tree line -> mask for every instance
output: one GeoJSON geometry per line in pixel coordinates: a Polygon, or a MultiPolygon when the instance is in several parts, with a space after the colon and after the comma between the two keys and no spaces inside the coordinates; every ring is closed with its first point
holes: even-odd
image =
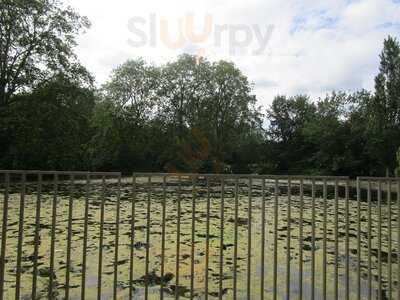
{"type": "Polygon", "coordinates": [[[335,91],[319,99],[313,99],[306,95],[287,96],[278,94],[267,108],[258,105],[259,101],[254,93],[254,86],[234,63],[222,60],[213,62],[204,58],[185,54],[166,64],[156,65],[139,58],[128,60],[113,70],[105,84],[95,87],[93,76],[79,62],[73,50],[78,35],[90,27],[90,22],[75,11],[56,0],[14,1],[4,0],[0,6],[0,169],[120,170],[124,172],[141,171],[254,173],[348,175],[394,175],[400,162],[400,45],[397,39],[389,36],[384,42],[374,91],[361,90],[356,92],[335,91]]]}

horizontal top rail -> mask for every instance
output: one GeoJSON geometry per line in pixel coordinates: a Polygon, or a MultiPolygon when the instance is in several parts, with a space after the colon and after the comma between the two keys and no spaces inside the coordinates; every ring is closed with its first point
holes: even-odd
{"type": "MultiPolygon", "coordinates": [[[[324,176],[290,175],[274,175],[268,174],[264,175],[256,174],[229,174],[207,173],[163,173],[141,172],[135,172],[131,175],[138,177],[217,177],[230,179],[241,178],[266,179],[290,179],[299,180],[303,179],[314,180],[348,180],[350,176],[324,176]]],[[[99,172],[77,171],[51,171],[29,170],[0,170],[0,174],[27,174],[58,175],[76,175],[105,176],[122,176],[122,172],[99,172]]],[[[387,180],[388,178],[370,177],[357,177],[360,179],[368,179],[387,180]]],[[[389,178],[390,180],[400,180],[400,178],[389,178]]]]}
{"type": "Polygon", "coordinates": [[[78,171],[50,171],[30,170],[0,170],[0,174],[32,174],[53,175],[81,175],[102,176],[121,176],[121,172],[98,172],[78,171]]]}
{"type": "Polygon", "coordinates": [[[267,179],[317,179],[338,180],[347,180],[350,178],[347,176],[315,176],[293,175],[270,175],[248,174],[221,174],[199,173],[158,173],[143,172],[139,173],[133,173],[133,176],[140,177],[210,177],[233,178],[244,178],[267,179]]]}
{"type": "Polygon", "coordinates": [[[357,177],[358,180],[366,180],[383,181],[400,181],[400,177],[357,177]]]}

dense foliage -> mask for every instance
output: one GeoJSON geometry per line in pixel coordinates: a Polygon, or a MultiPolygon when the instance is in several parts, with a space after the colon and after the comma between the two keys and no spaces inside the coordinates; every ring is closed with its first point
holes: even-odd
{"type": "Polygon", "coordinates": [[[61,72],[67,74],[79,67],[72,49],[76,45],[75,36],[84,29],[90,26],[89,21],[68,7],[64,8],[58,0],[34,0],[30,1],[2,0],[0,4],[0,107],[7,105],[12,99],[13,95],[18,92],[25,91],[43,81],[48,79],[61,72]]]}
{"type": "Polygon", "coordinates": [[[397,153],[397,164],[396,175],[400,177],[400,147],[397,153]]]}
{"type": "Polygon", "coordinates": [[[91,76],[77,60],[73,52],[78,33],[89,26],[88,20],[56,0],[14,1],[1,1],[0,23],[0,168],[39,169],[76,169],[138,171],[243,172],[302,174],[393,175],[400,163],[400,44],[395,38],[389,37],[384,41],[379,72],[375,79],[375,92],[361,91],[350,93],[336,91],[321,99],[312,99],[306,95],[289,96],[277,95],[268,108],[258,108],[252,85],[247,78],[233,63],[225,61],[213,62],[189,55],[179,56],[176,60],[163,65],[153,65],[140,58],[129,60],[116,68],[106,83],[97,90],[93,85],[91,76]]]}
{"type": "Polygon", "coordinates": [[[255,106],[256,100],[251,93],[251,87],[246,77],[231,63],[220,61],[214,63],[188,55],[182,55],[178,60],[159,67],[148,64],[141,59],[128,61],[116,69],[107,83],[103,85],[97,106],[94,112],[92,125],[96,132],[91,141],[92,159],[95,168],[107,168],[129,170],[139,169],[143,170],[188,171],[211,171],[220,172],[236,161],[241,162],[246,159],[247,145],[262,143],[262,123],[261,116],[255,106]]]}

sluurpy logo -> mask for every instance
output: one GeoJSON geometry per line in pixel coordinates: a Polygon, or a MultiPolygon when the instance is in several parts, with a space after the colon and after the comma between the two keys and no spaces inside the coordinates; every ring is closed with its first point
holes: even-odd
{"type": "Polygon", "coordinates": [[[162,46],[174,50],[192,46],[196,47],[198,54],[204,55],[207,50],[211,47],[225,49],[229,52],[229,55],[248,54],[256,56],[264,54],[271,37],[274,30],[274,25],[242,24],[217,24],[214,19],[213,15],[207,14],[203,16],[202,29],[195,28],[195,16],[192,12],[187,14],[174,20],[166,17],[160,17],[155,14],[151,14],[146,18],[138,16],[128,19],[128,29],[134,36],[128,39],[128,44],[133,47],[139,47],[148,46],[155,47],[162,46]]]}

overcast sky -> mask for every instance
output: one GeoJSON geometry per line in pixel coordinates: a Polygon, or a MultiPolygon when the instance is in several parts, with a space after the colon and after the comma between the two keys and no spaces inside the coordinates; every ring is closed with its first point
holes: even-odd
{"type": "Polygon", "coordinates": [[[91,28],[78,39],[77,53],[81,61],[95,76],[99,85],[107,80],[111,70],[128,59],[140,57],[157,64],[173,60],[181,53],[201,54],[211,60],[226,59],[234,62],[254,84],[254,90],[261,105],[268,105],[276,94],[296,95],[300,93],[320,97],[333,90],[353,91],[363,88],[373,90],[374,77],[378,71],[379,56],[384,38],[390,34],[400,39],[400,0],[325,0],[321,1],[311,0],[284,1],[280,0],[220,0],[182,1],[175,0],[161,1],[147,0],[143,1],[103,0],[66,0],[66,2],[88,17],[92,23],[91,28]],[[193,28],[187,25],[190,16],[194,17],[193,28]]]}

